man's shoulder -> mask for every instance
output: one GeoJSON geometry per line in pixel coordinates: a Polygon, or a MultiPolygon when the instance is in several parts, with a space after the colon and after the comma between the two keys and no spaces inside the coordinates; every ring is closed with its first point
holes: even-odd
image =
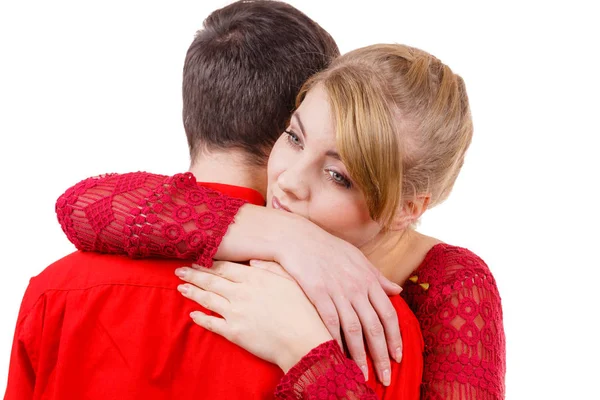
{"type": "Polygon", "coordinates": [[[25,295],[24,302],[34,302],[41,296],[49,292],[60,291],[64,292],[88,290],[103,285],[128,285],[132,287],[174,287],[178,281],[174,274],[174,270],[179,267],[190,263],[182,260],[144,259],[132,259],[126,256],[76,251],[56,261],[43,270],[40,274],[31,279],[25,295]]]}

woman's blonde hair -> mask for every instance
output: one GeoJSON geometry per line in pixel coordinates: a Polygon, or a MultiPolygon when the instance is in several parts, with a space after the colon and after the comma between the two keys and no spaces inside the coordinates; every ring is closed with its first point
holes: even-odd
{"type": "Polygon", "coordinates": [[[355,50],[340,57],[326,70],[310,78],[303,86],[297,98],[298,106],[312,87],[322,85],[327,92],[335,125],[338,151],[353,181],[363,192],[372,218],[389,227],[401,206],[423,194],[431,194],[429,206],[435,206],[447,198],[463,163],[465,153],[471,141],[473,128],[464,80],[435,57],[421,50],[398,44],[379,44],[355,50]]]}

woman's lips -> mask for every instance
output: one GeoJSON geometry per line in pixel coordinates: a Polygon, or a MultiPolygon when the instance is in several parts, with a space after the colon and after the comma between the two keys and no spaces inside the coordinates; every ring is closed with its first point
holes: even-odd
{"type": "Polygon", "coordinates": [[[273,196],[272,201],[272,207],[275,209],[279,209],[287,212],[291,212],[291,210],[287,207],[285,205],[281,204],[277,197],[273,196]]]}

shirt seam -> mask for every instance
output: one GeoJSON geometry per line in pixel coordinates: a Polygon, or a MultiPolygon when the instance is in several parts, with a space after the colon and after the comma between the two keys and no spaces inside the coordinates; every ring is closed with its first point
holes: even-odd
{"type": "Polygon", "coordinates": [[[34,302],[27,312],[18,321],[19,329],[21,328],[25,321],[30,315],[33,310],[44,296],[53,292],[61,292],[80,291],[84,291],[104,286],[119,286],[128,287],[149,288],[167,290],[176,291],[176,288],[171,288],[167,287],[137,284],[113,283],[103,283],[83,288],[61,289],[48,289],[43,291],[34,302]]]}

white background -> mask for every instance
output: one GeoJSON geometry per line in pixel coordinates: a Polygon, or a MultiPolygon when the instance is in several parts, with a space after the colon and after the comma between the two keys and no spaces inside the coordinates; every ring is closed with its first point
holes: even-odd
{"type": "MultiPolygon", "coordinates": [[[[599,97],[598,15],[587,2],[473,2],[365,1],[291,1],[329,31],[338,42],[342,52],[377,42],[398,42],[420,47],[436,55],[464,77],[470,95],[476,131],[464,168],[450,199],[425,217],[420,230],[454,244],[468,247],[487,261],[496,277],[503,299],[508,358],[507,399],[600,398],[595,388],[598,377],[598,332],[592,329],[599,314],[596,294],[599,262],[597,248],[599,218],[598,193],[599,97]]],[[[188,167],[187,148],[180,115],[181,72],[185,53],[203,19],[226,1],[153,2],[123,1],[85,2],[7,0],[0,5],[0,198],[2,266],[0,270],[0,381],[5,383],[13,332],[21,298],[30,277],[39,273],[46,265],[74,250],[62,233],[54,215],[54,200],[69,186],[93,174],[142,170],[170,174],[183,171],[188,167]]]]}

